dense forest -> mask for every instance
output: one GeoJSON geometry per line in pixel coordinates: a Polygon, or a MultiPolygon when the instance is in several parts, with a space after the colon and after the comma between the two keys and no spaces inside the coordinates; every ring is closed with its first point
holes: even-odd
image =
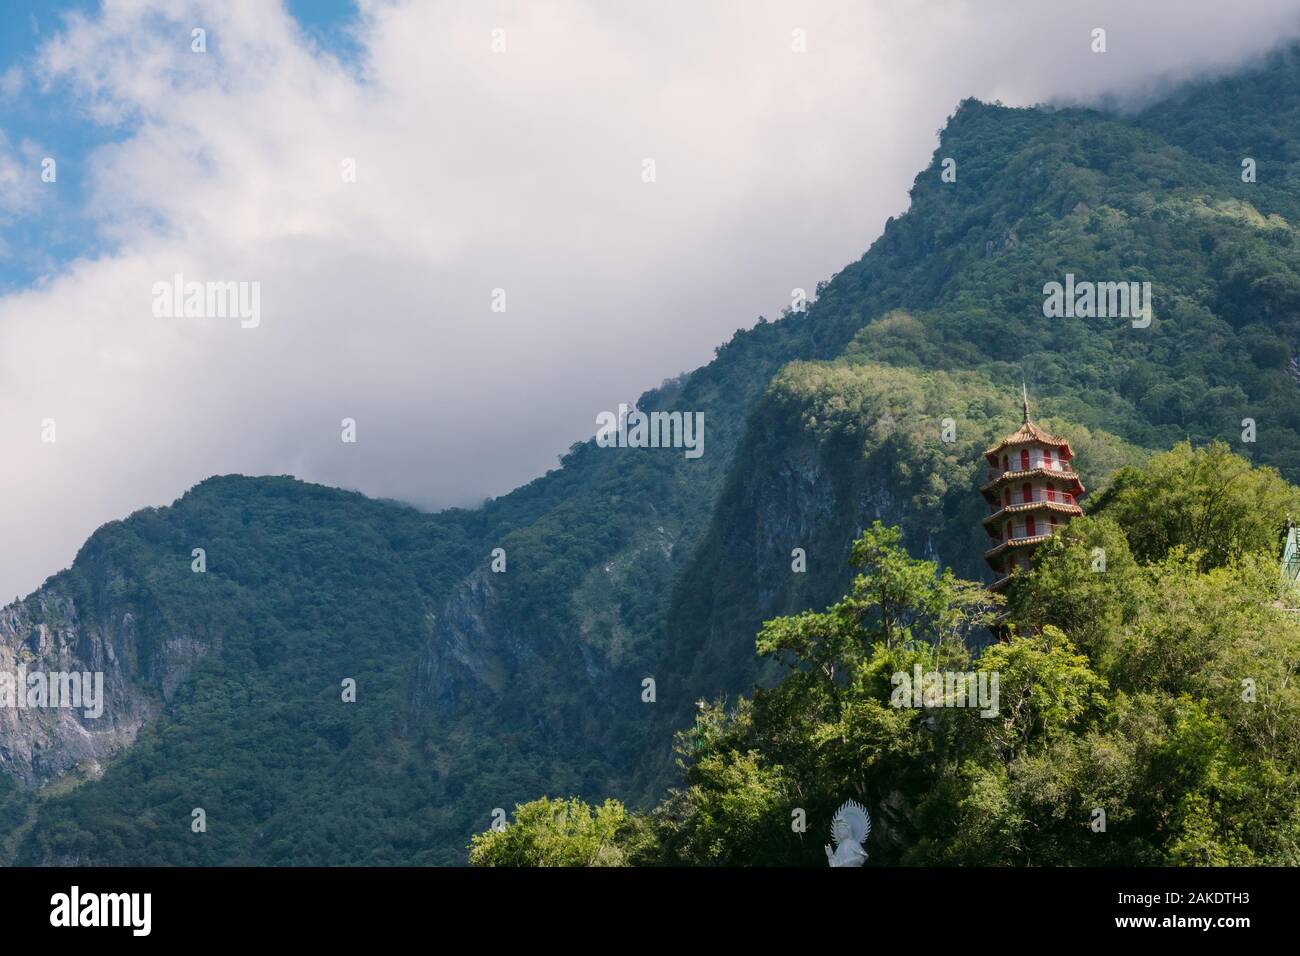
{"type": "Polygon", "coordinates": [[[613,799],[592,807],[578,799],[540,799],[516,807],[513,820],[474,837],[469,854],[475,865],[824,865],[831,816],[846,798],[862,801],[875,816],[868,861],[883,865],[1295,865],[1300,862],[1300,619],[1282,606],[1277,559],[1280,530],[1300,502],[1300,490],[1218,445],[1195,449],[1184,443],[1142,468],[1124,468],[1094,508],[1040,550],[1030,573],[1018,574],[1008,601],[904,551],[899,530],[876,523],[853,543],[850,561],[857,572],[848,593],[829,608],[768,620],[757,637],[757,654],[780,660],[787,673],[778,683],[735,701],[701,705],[693,725],[676,738],[683,783],[648,812],[632,812],[613,799]],[[997,674],[998,703],[989,711],[960,706],[940,693],[922,702],[898,693],[896,675],[919,672],[997,674]],[[971,637],[997,620],[1004,637],[972,658],[971,637]]]}

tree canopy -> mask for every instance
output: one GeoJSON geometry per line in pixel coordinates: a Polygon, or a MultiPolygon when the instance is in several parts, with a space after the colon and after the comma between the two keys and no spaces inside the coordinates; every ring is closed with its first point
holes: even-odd
{"type": "MultiPolygon", "coordinates": [[[[1201,865],[1300,864],[1300,623],[1277,603],[1277,521],[1297,492],[1269,469],[1258,469],[1221,447],[1179,447],[1142,469],[1128,469],[1096,514],[1078,519],[1037,552],[1034,569],[1017,575],[1001,624],[1005,638],[972,653],[973,639],[997,614],[999,598],[903,551],[897,530],[874,524],[853,545],[852,562],[859,571],[847,596],[827,609],[769,620],[757,638],[757,653],[787,661],[785,678],[733,703],[706,703],[677,741],[683,783],[645,814],[631,814],[613,838],[625,840],[621,862],[651,865],[822,865],[831,817],[847,798],[865,803],[874,818],[868,865],[1201,865]],[[931,672],[997,676],[996,708],[955,707],[950,692],[917,702],[898,692],[900,676],[931,672]]],[[[551,833],[553,819],[526,804],[511,827],[520,846],[551,833]]],[[[589,852],[552,856],[593,863],[589,852]]]]}

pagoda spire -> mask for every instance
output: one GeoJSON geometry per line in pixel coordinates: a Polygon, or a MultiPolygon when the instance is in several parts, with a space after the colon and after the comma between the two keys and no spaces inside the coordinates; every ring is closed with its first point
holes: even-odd
{"type": "Polygon", "coordinates": [[[1023,417],[1023,424],[1029,424],[1030,420],[1029,413],[1029,404],[1027,394],[1027,386],[1022,378],[1023,417]]]}

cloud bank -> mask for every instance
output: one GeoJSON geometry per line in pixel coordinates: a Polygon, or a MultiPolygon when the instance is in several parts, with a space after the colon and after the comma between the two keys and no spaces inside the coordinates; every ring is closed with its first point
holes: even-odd
{"type": "Polygon", "coordinates": [[[37,189],[81,189],[83,228],[113,252],[63,264],[31,288],[0,298],[0,597],[25,593],[68,562],[94,527],[143,506],[164,504],[212,473],[286,474],[435,508],[500,495],[554,465],[556,454],[593,433],[596,414],[710,358],[712,348],[760,314],[778,315],[796,287],[809,289],[866,250],[935,148],[935,132],[960,99],[972,95],[1014,104],[1140,95],[1182,78],[1229,69],[1298,34],[1293,3],[1263,0],[1246,11],[1211,0],[1091,3],[1085,12],[1032,0],[1014,2],[584,3],[363,3],[355,34],[360,60],[343,64],[316,47],[284,8],[263,0],[213,4],[115,0],[94,16],[70,18],[18,75],[9,69],[0,98],[53,90],[86,125],[115,135],[53,184],[41,183],[39,129],[0,137],[0,224],[31,213],[37,189]],[[230,318],[157,318],[151,289],[179,274],[188,280],[258,282],[262,322],[253,330],[230,318]],[[1105,56],[1089,51],[1091,29],[1108,32],[1105,56]],[[341,419],[357,421],[357,443],[340,442],[341,419]],[[205,29],[207,53],[191,52],[193,27],[205,29]],[[494,290],[505,290],[506,311],[493,312],[494,290]],[[643,182],[644,160],[654,159],[655,182],[643,182]],[[51,418],[58,440],[41,441],[51,418]]]}

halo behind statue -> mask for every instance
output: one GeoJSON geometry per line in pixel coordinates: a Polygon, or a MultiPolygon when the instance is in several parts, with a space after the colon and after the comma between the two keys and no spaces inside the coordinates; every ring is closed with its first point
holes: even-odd
{"type": "Polygon", "coordinates": [[[839,832],[842,822],[847,828],[849,838],[860,845],[865,843],[871,829],[871,823],[869,815],[865,807],[853,800],[849,800],[844,803],[836,813],[832,821],[831,830],[831,836],[837,848],[840,844],[839,832]]]}

